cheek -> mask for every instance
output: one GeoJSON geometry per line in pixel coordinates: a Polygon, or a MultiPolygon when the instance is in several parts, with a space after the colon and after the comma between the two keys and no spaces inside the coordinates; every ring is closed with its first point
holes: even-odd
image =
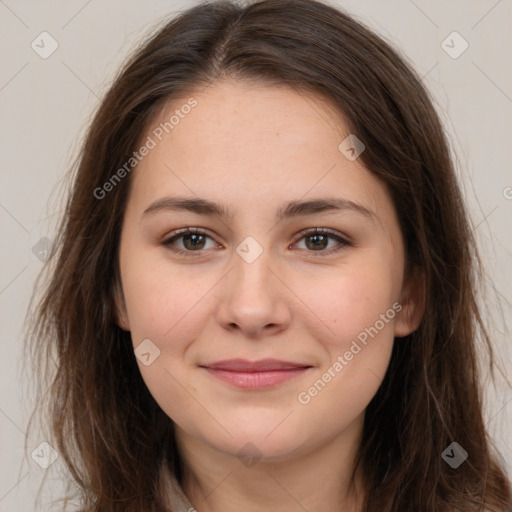
{"type": "Polygon", "coordinates": [[[329,284],[325,283],[326,292],[322,301],[318,300],[318,294],[311,294],[307,300],[316,301],[315,307],[322,311],[325,322],[316,338],[323,346],[325,353],[322,366],[297,394],[297,401],[303,413],[309,417],[324,418],[323,428],[332,432],[344,429],[355,418],[362,414],[377,391],[387,370],[394,342],[394,324],[400,306],[395,301],[398,296],[396,281],[389,267],[368,264],[353,268],[329,284]]]}
{"type": "Polygon", "coordinates": [[[345,270],[341,269],[334,275],[327,277],[316,287],[307,287],[305,292],[301,294],[301,298],[311,311],[316,314],[323,322],[317,322],[319,338],[330,353],[348,350],[352,341],[358,338],[364,341],[365,335],[369,330],[376,336],[375,327],[384,338],[393,337],[395,319],[400,308],[396,302],[399,296],[398,277],[393,275],[393,271],[383,265],[362,265],[345,270]]]}
{"type": "Polygon", "coordinates": [[[325,280],[320,294],[317,289],[303,295],[304,301],[323,321],[317,321],[315,331],[311,333],[323,349],[324,355],[319,369],[297,396],[298,402],[303,405],[313,404],[307,410],[328,415],[335,411],[339,413],[339,418],[354,417],[363,411],[376,392],[387,370],[394,342],[394,326],[401,306],[397,301],[399,279],[390,272],[390,267],[366,265],[359,269],[352,267],[351,271],[346,273],[341,272],[336,279],[325,280]]]}
{"type": "Polygon", "coordinates": [[[122,270],[123,288],[133,341],[135,345],[143,339],[148,338],[153,340],[162,348],[180,349],[179,340],[188,338],[194,334],[193,330],[201,328],[197,316],[202,307],[201,301],[215,282],[206,275],[198,276],[198,272],[193,272],[192,266],[180,269],[174,268],[162,258],[145,259],[143,254],[139,258],[135,253],[133,258],[127,257],[122,270]],[[172,348],[168,340],[173,340],[172,348]]]}
{"type": "Polygon", "coordinates": [[[296,399],[302,414],[312,418],[322,418],[322,426],[328,432],[338,432],[343,430],[363,413],[379,389],[389,364],[393,343],[392,338],[383,339],[382,335],[370,340],[366,346],[358,342],[345,352],[340,351],[334,362],[325,367],[298,392],[296,399]]]}
{"type": "Polygon", "coordinates": [[[123,287],[130,326],[132,342],[135,349],[145,340],[149,340],[158,348],[150,348],[151,355],[150,364],[145,365],[142,359],[138,359],[138,365],[143,379],[149,391],[162,410],[178,424],[189,432],[195,427],[191,410],[191,394],[195,395],[197,391],[190,379],[185,360],[186,352],[192,341],[198,338],[202,329],[204,320],[205,294],[214,284],[202,279],[201,284],[188,274],[192,272],[177,272],[172,270],[169,265],[145,262],[143,258],[137,258],[135,254],[133,259],[126,259],[122,268],[123,287]]]}

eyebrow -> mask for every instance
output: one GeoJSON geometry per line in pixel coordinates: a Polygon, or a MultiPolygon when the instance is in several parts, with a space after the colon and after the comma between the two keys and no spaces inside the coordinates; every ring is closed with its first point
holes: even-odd
{"type": "MultiPolygon", "coordinates": [[[[347,199],[337,198],[319,198],[303,201],[292,200],[284,206],[278,209],[276,213],[276,220],[279,221],[286,219],[314,214],[341,211],[352,211],[373,219],[378,219],[375,213],[362,205],[347,199]]],[[[187,211],[201,215],[212,216],[218,216],[224,219],[232,219],[235,215],[236,211],[231,210],[226,206],[203,198],[193,197],[176,196],[174,197],[164,197],[157,200],[150,204],[143,212],[143,216],[160,211],[187,211]]]]}

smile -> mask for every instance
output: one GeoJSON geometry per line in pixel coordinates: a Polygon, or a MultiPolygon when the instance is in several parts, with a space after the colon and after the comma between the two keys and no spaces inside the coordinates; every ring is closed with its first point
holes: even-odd
{"type": "Polygon", "coordinates": [[[214,377],[236,387],[244,389],[261,389],[279,385],[307,372],[311,367],[310,365],[274,360],[264,360],[255,362],[251,362],[239,359],[235,359],[199,366],[206,370],[214,377]]]}

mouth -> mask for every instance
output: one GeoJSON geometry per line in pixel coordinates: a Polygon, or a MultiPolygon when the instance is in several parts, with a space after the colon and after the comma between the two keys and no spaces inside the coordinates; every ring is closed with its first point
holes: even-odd
{"type": "Polygon", "coordinates": [[[253,362],[241,359],[233,359],[201,365],[199,366],[209,372],[212,376],[233,386],[245,389],[261,389],[279,385],[307,372],[312,366],[310,365],[286,361],[271,359],[267,359],[253,362]]]}

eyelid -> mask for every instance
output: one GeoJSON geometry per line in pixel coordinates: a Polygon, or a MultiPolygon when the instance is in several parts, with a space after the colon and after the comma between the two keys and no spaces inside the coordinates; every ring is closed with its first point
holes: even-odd
{"type": "MultiPolygon", "coordinates": [[[[311,251],[304,251],[311,254],[318,253],[319,256],[326,256],[339,251],[345,247],[353,245],[348,237],[330,229],[329,228],[306,228],[298,233],[295,240],[289,247],[293,246],[305,237],[317,235],[325,235],[338,241],[338,246],[329,250],[311,251]]],[[[190,234],[196,234],[204,236],[215,241],[213,237],[204,229],[195,227],[187,227],[175,231],[160,243],[164,246],[171,246],[173,241],[190,234]]],[[[175,247],[171,249],[174,253],[198,256],[205,252],[207,249],[200,249],[196,251],[188,250],[184,250],[175,247]]]]}
{"type": "Polygon", "coordinates": [[[297,235],[297,241],[306,236],[312,236],[316,234],[323,235],[328,235],[339,240],[348,245],[351,244],[350,238],[343,234],[337,231],[326,228],[321,228],[315,227],[317,228],[307,228],[301,231],[297,235]]]}
{"type": "MultiPolygon", "coordinates": [[[[171,246],[173,241],[183,237],[190,234],[194,234],[201,235],[214,240],[213,236],[209,235],[207,231],[201,228],[193,227],[185,227],[172,232],[170,236],[166,237],[160,244],[166,246],[171,246]]],[[[172,250],[178,253],[185,253],[189,254],[198,253],[204,252],[204,250],[192,251],[186,251],[181,249],[173,248],[172,250]]]]}
{"type": "Polygon", "coordinates": [[[325,228],[307,228],[298,233],[296,240],[292,245],[296,244],[304,238],[316,235],[325,235],[332,239],[335,239],[339,244],[335,247],[327,250],[313,251],[304,251],[309,255],[313,255],[317,254],[321,257],[326,257],[339,252],[345,248],[353,245],[349,238],[336,231],[325,228]]]}

